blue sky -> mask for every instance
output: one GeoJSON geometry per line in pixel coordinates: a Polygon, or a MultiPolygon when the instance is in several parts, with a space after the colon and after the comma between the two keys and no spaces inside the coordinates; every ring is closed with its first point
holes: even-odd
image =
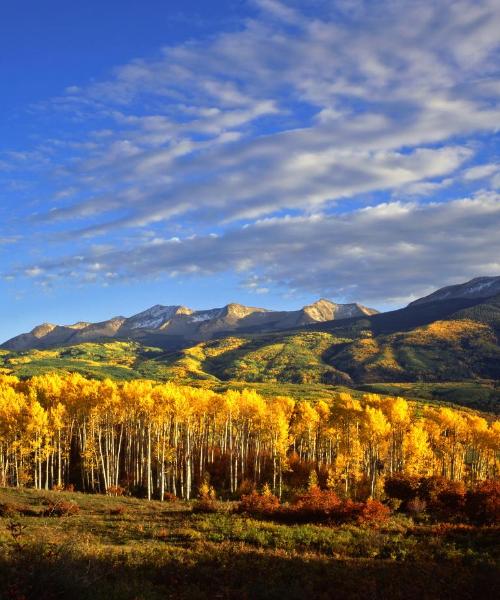
{"type": "Polygon", "coordinates": [[[500,7],[497,0],[421,2],[336,0],[285,1],[271,0],[99,2],[21,1],[0,8],[0,70],[3,84],[0,99],[0,208],[1,338],[6,339],[43,321],[62,323],[130,315],[155,303],[210,307],[233,301],[273,308],[296,308],[321,296],[384,308],[399,306],[436,288],[482,275],[500,275],[500,60],[499,51],[500,7]]]}

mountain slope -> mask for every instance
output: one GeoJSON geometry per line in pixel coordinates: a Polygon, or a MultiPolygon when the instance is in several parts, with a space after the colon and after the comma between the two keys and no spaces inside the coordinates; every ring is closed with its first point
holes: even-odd
{"type": "Polygon", "coordinates": [[[372,390],[384,385],[406,392],[414,386],[438,386],[440,394],[445,397],[451,381],[455,392],[461,381],[468,391],[463,394],[463,403],[485,402],[489,410],[497,410],[497,390],[500,380],[500,294],[489,297],[449,298],[411,304],[405,308],[380,314],[363,314],[357,317],[318,321],[339,313],[326,300],[297,311],[281,312],[233,305],[209,311],[191,311],[182,307],[156,307],[127,320],[122,317],[100,324],[77,324],[68,328],[46,325],[30,333],[35,339],[66,339],[56,349],[0,350],[0,364],[3,372],[26,376],[51,371],[77,371],[87,375],[125,379],[140,377],[163,380],[192,381],[211,386],[237,381],[259,385],[278,384],[370,386],[372,390]],[[112,337],[105,343],[85,341],[85,337],[103,333],[111,336],[125,332],[138,335],[123,342],[112,337]],[[143,328],[144,321],[156,324],[156,329],[143,328]],[[84,341],[70,346],[67,339],[84,341]],[[473,390],[481,388],[478,397],[473,390]]]}
{"type": "Polygon", "coordinates": [[[438,290],[427,296],[414,301],[409,306],[413,306],[431,302],[442,301],[446,301],[454,299],[479,299],[491,297],[500,294],[500,276],[495,277],[481,277],[475,278],[465,283],[445,287],[438,290]]]}
{"type": "Polygon", "coordinates": [[[172,350],[153,349],[136,341],[130,342],[87,343],[53,349],[16,352],[5,350],[2,357],[4,368],[27,376],[37,365],[46,369],[59,368],[65,370],[118,366],[133,369],[137,375],[156,378],[240,380],[245,381],[272,381],[355,384],[372,382],[435,381],[481,379],[500,379],[500,295],[459,311],[454,300],[447,314],[443,306],[437,311],[434,303],[425,306],[432,309],[423,313],[420,307],[411,307],[383,315],[310,325],[283,331],[258,334],[240,333],[196,343],[172,350]],[[126,347],[128,359],[124,361],[123,352],[126,347]],[[431,316],[439,313],[441,318],[433,320],[431,316]],[[409,326],[412,319],[416,326],[409,326]]]}

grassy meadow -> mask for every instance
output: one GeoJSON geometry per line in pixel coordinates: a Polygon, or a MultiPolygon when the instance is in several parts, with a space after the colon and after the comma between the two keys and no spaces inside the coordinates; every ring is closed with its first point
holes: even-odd
{"type": "Polygon", "coordinates": [[[242,598],[357,598],[361,599],[494,598],[500,582],[498,567],[498,528],[432,523],[424,519],[416,520],[404,515],[393,515],[386,523],[375,526],[347,524],[336,526],[304,524],[282,524],[234,513],[235,503],[218,501],[215,512],[197,512],[197,503],[178,501],[163,503],[131,498],[26,489],[0,489],[0,594],[5,599],[71,599],[242,598]],[[58,517],[57,506],[66,507],[67,512],[58,517]]]}

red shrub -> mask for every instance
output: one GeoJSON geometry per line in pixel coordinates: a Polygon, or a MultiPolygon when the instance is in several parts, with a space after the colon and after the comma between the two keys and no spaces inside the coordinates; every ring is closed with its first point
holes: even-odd
{"type": "Polygon", "coordinates": [[[500,481],[487,480],[478,484],[466,494],[465,509],[466,513],[470,520],[479,524],[495,524],[500,522],[500,481]]]}
{"type": "Polygon", "coordinates": [[[126,508],[122,506],[118,506],[120,507],[111,508],[109,512],[111,516],[121,516],[125,514],[126,512],[126,508]]]}
{"type": "Polygon", "coordinates": [[[464,508],[465,498],[465,488],[463,483],[458,481],[453,481],[443,477],[433,476],[434,477],[422,478],[419,496],[426,502],[428,510],[436,517],[443,519],[447,519],[460,517],[464,508]]]}
{"type": "Polygon", "coordinates": [[[22,510],[20,506],[16,504],[8,502],[3,502],[5,503],[0,503],[0,517],[10,517],[17,516],[22,510]]]}
{"type": "Polygon", "coordinates": [[[357,516],[358,523],[363,524],[372,524],[385,522],[388,518],[390,514],[390,510],[387,506],[376,500],[369,499],[365,503],[361,503],[362,505],[357,516]]]}
{"type": "Polygon", "coordinates": [[[297,496],[293,504],[297,509],[322,510],[331,510],[337,508],[341,502],[335,492],[328,490],[322,490],[318,487],[314,487],[302,495],[297,496]]]}
{"type": "Polygon", "coordinates": [[[378,501],[370,500],[363,502],[354,502],[350,500],[341,501],[334,492],[322,490],[315,488],[297,498],[291,506],[282,506],[273,514],[273,518],[286,522],[303,523],[343,523],[354,522],[360,524],[372,524],[385,521],[390,513],[390,509],[378,501]]]}
{"type": "Polygon", "coordinates": [[[219,511],[220,503],[213,499],[209,498],[200,498],[193,503],[192,509],[193,513],[215,513],[219,511]]]}
{"type": "Polygon", "coordinates": [[[422,477],[420,480],[420,487],[418,495],[421,498],[429,505],[438,501],[439,494],[453,489],[454,482],[444,477],[438,476],[431,476],[429,477],[422,477]]]}
{"type": "Polygon", "coordinates": [[[282,519],[297,522],[321,522],[333,520],[336,512],[342,503],[334,491],[324,491],[317,487],[312,487],[309,491],[297,497],[291,507],[282,508],[281,513],[282,519]]]}
{"type": "Polygon", "coordinates": [[[449,482],[456,484],[438,493],[437,500],[432,507],[438,516],[447,519],[462,516],[465,504],[466,491],[464,485],[460,482],[449,482]]]}
{"type": "Polygon", "coordinates": [[[273,513],[279,508],[279,500],[275,495],[268,493],[259,494],[258,492],[254,491],[250,494],[242,496],[239,506],[239,512],[247,512],[251,514],[266,515],[273,513]]]}
{"type": "Polygon", "coordinates": [[[415,517],[421,514],[426,511],[427,503],[422,499],[417,497],[407,502],[405,509],[408,514],[415,517]]]}
{"type": "Polygon", "coordinates": [[[239,498],[241,498],[246,495],[248,495],[252,493],[256,490],[256,486],[255,482],[249,479],[244,479],[240,484],[237,490],[237,494],[239,498]]]}

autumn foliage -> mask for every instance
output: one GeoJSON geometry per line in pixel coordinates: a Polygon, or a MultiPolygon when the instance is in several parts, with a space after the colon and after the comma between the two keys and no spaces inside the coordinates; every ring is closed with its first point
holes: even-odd
{"type": "Polygon", "coordinates": [[[338,524],[345,523],[370,524],[382,523],[388,518],[390,511],[388,507],[376,500],[368,500],[364,502],[355,502],[351,500],[342,500],[333,492],[315,487],[310,490],[297,496],[291,504],[281,504],[276,496],[266,493],[259,494],[255,492],[241,499],[239,510],[255,516],[269,518],[282,522],[291,523],[317,523],[338,524]]]}
{"type": "Polygon", "coordinates": [[[461,521],[467,518],[473,523],[480,524],[495,524],[500,523],[500,482],[496,480],[488,480],[475,483],[468,491],[463,481],[454,481],[438,476],[423,477],[419,478],[400,475],[386,479],[384,486],[385,492],[388,497],[403,501],[399,510],[415,515],[425,512],[441,520],[461,521]]]}
{"type": "Polygon", "coordinates": [[[465,511],[470,520],[478,524],[500,524],[500,481],[490,481],[479,482],[472,490],[467,492],[465,504],[465,511]]]}
{"type": "Polygon", "coordinates": [[[358,399],[346,393],[334,393],[313,403],[279,395],[264,397],[253,390],[229,390],[221,394],[211,390],[145,380],[122,382],[89,380],[77,374],[60,375],[49,374],[22,381],[13,376],[0,375],[0,486],[30,486],[41,489],[69,489],[113,495],[129,494],[163,500],[172,497],[192,499],[208,477],[214,495],[234,498],[250,496],[244,502],[260,503],[253,491],[267,484],[273,497],[291,499],[299,490],[310,489],[297,500],[295,511],[331,511],[339,498],[344,511],[355,513],[359,507],[342,504],[348,500],[358,503],[387,495],[407,504],[418,497],[431,510],[453,514],[475,504],[484,506],[485,515],[494,514],[492,492],[465,495],[465,489],[499,476],[500,421],[490,422],[474,413],[447,408],[415,407],[404,399],[367,394],[358,399]],[[322,489],[321,493],[312,491],[315,486],[322,489]]]}

